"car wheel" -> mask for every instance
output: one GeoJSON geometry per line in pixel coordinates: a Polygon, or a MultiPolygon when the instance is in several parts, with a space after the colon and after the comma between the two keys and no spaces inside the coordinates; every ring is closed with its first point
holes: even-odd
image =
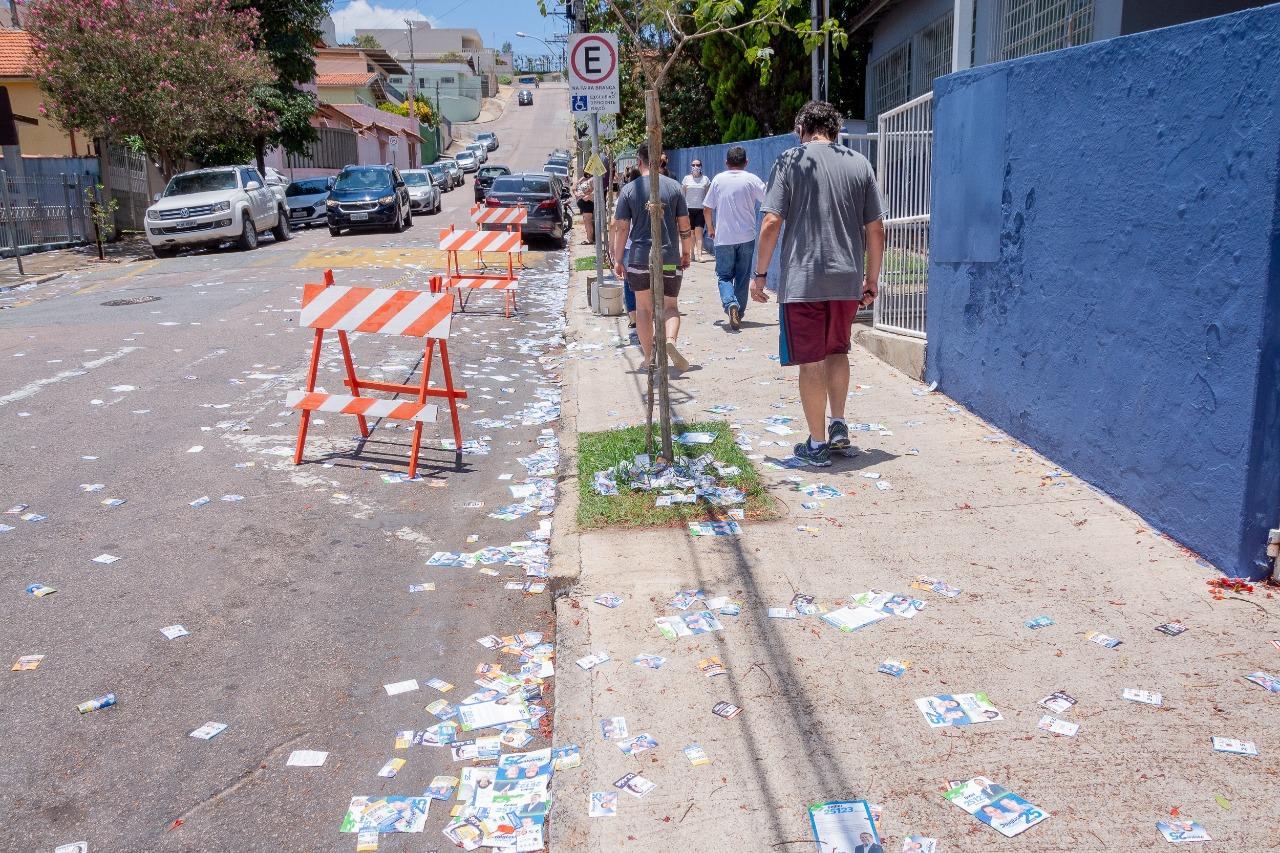
{"type": "Polygon", "coordinates": [[[171,258],[175,256],[179,252],[176,248],[165,246],[155,246],[151,248],[156,258],[160,259],[171,258]]]}
{"type": "Polygon", "coordinates": [[[405,217],[400,215],[397,208],[397,214],[394,222],[389,229],[391,233],[402,233],[405,228],[405,217]]]}
{"type": "Polygon", "coordinates": [[[413,220],[412,211],[410,210],[406,212],[405,223],[406,228],[412,227],[414,223],[413,220]]]}
{"type": "Polygon", "coordinates": [[[278,209],[278,219],[277,224],[272,230],[272,235],[277,242],[281,242],[288,241],[292,236],[287,214],[283,208],[278,209]]]}
{"type": "Polygon", "coordinates": [[[333,226],[329,226],[329,232],[332,237],[338,237],[341,233],[341,229],[333,226]]]}
{"type": "Polygon", "coordinates": [[[256,249],[258,245],[258,234],[250,216],[246,213],[243,217],[242,222],[242,230],[240,235],[236,242],[237,249],[243,251],[250,251],[256,249]]]}

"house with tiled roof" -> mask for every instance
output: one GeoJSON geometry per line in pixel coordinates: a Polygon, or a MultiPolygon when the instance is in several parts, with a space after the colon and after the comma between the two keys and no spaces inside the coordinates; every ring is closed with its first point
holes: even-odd
{"type": "Polygon", "coordinates": [[[91,142],[62,129],[40,111],[45,98],[29,71],[34,54],[30,34],[18,29],[0,28],[0,85],[7,89],[18,132],[22,154],[29,156],[85,156],[91,153],[91,142]]]}
{"type": "Polygon", "coordinates": [[[315,86],[320,102],[332,104],[361,104],[376,106],[382,103],[401,104],[406,96],[390,82],[390,76],[407,74],[403,67],[384,50],[349,47],[325,47],[317,49],[315,86]]]}

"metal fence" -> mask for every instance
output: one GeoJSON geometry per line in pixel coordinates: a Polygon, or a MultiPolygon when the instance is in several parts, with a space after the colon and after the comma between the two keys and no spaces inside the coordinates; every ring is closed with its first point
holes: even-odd
{"type": "Polygon", "coordinates": [[[81,244],[94,239],[85,190],[93,186],[92,179],[81,175],[33,175],[15,176],[0,170],[0,256],[10,258],[18,255],[81,244]]]}
{"type": "Polygon", "coordinates": [[[1088,43],[1093,40],[1094,16],[1094,0],[999,0],[995,14],[991,17],[995,61],[1007,60],[1088,43]]]}
{"type": "Polygon", "coordinates": [[[933,133],[932,112],[933,94],[929,92],[881,114],[878,119],[877,156],[877,176],[887,207],[885,220],[886,244],[878,297],[874,304],[873,324],[877,329],[924,338],[928,278],[930,210],[930,183],[933,133]]]}
{"type": "Polygon", "coordinates": [[[307,153],[302,155],[290,153],[286,155],[286,164],[290,168],[342,169],[349,164],[359,163],[356,135],[353,131],[343,128],[317,128],[318,140],[310,146],[307,153]]]}

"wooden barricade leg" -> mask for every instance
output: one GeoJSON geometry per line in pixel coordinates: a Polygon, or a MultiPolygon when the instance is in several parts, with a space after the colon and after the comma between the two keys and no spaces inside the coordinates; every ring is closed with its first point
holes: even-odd
{"type": "MultiPolygon", "coordinates": [[[[322,344],[323,330],[316,328],[314,337],[313,348],[306,388],[307,393],[314,392],[322,344]]],[[[294,465],[300,464],[302,457],[311,414],[310,410],[302,410],[294,458],[294,465]]]]}
{"type": "MultiPolygon", "coordinates": [[[[434,340],[428,338],[425,345],[424,362],[422,377],[417,400],[420,405],[426,402],[431,360],[434,340]]],[[[409,474],[410,479],[415,478],[420,448],[423,425],[423,421],[415,421],[410,459],[409,474]]]]}
{"type": "Polygon", "coordinates": [[[445,386],[450,409],[452,424],[457,452],[457,464],[461,466],[462,446],[462,440],[459,414],[446,341],[441,340],[439,349],[445,380],[445,386]]]}

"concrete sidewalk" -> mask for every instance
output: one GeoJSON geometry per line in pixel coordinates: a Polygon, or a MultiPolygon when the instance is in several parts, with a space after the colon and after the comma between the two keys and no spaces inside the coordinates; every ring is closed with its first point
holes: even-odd
{"type": "MultiPolygon", "coordinates": [[[[1280,672],[1280,609],[1264,588],[1214,601],[1205,582],[1218,573],[1147,527],[1138,517],[936,394],[917,395],[918,383],[856,350],[849,420],[882,423],[893,434],[854,433],[863,453],[827,469],[761,470],[785,516],[769,524],[744,523],[742,536],[693,539],[684,529],[579,531],[574,522],[575,490],[568,486],[555,525],[553,570],[560,572],[555,742],[582,744],[583,767],[557,773],[551,836],[555,851],[812,851],[808,804],[862,797],[883,808],[878,824],[885,852],[898,851],[907,833],[938,838],[940,850],[1139,850],[1166,845],[1154,825],[1174,808],[1205,827],[1224,850],[1276,849],[1280,697],[1244,680],[1248,672],[1280,672]],[[1047,821],[1007,840],[941,797],[947,781],[986,775],[1051,814],[1047,821]],[[914,595],[927,605],[913,620],[891,617],[847,635],[811,616],[792,620],[765,617],[803,592],[829,610],[851,595],[871,588],[914,595]],[[741,602],[741,616],[721,618],[725,630],[672,642],[660,637],[652,620],[679,612],[666,604],[678,590],[695,588],[741,602]],[[931,729],[915,704],[919,696],[986,692],[1004,719],[972,727],[931,729]],[[588,798],[627,773],[641,773],[658,787],[641,800],[622,792],[617,817],[588,818],[588,798]],[[600,719],[625,715],[631,735],[649,732],[660,746],[630,758],[601,737],[600,719]],[[1039,731],[1040,699],[1061,689],[1079,700],[1058,717],[1081,725],[1075,738],[1039,731]],[[846,494],[807,511],[786,477],[836,486],[846,494]],[[1261,758],[1213,752],[1211,735],[1256,741],[1261,758]],[[955,599],[908,588],[918,575],[930,575],[964,589],[955,599]],[[1163,693],[1161,708],[1122,700],[1124,687],[1163,693]],[[585,673],[572,662],[602,649],[614,659],[585,673]],[[696,662],[719,654],[728,674],[704,678],[696,662]],[[875,671],[886,658],[913,661],[899,679],[875,671]],[[681,748],[701,743],[711,763],[692,767],[681,748]],[[632,664],[639,652],[668,658],[658,671],[632,664]],[[745,709],[733,720],[711,714],[719,700],[745,709]],[[604,591],[624,596],[617,610],[591,603],[604,591]],[[1182,636],[1165,636],[1154,627],[1177,620],[1189,627],[1182,636]],[[1107,649],[1085,638],[1094,630],[1124,641],[1107,649]],[[1023,621],[1046,614],[1056,623],[1033,632],[1023,621]]],[[[681,350],[696,367],[671,384],[677,413],[688,420],[713,418],[703,410],[719,403],[741,407],[728,418],[756,437],[753,453],[782,459],[804,435],[793,370],[777,366],[776,305],[752,305],[739,335],[724,328],[711,263],[697,264],[684,278],[681,350]],[[763,431],[761,417],[795,416],[797,433],[782,438],[763,431]]],[[[639,348],[626,346],[626,318],[597,318],[585,309],[585,280],[580,273],[568,306],[572,353],[566,370],[565,447],[572,459],[576,433],[643,422],[639,348]]]]}

